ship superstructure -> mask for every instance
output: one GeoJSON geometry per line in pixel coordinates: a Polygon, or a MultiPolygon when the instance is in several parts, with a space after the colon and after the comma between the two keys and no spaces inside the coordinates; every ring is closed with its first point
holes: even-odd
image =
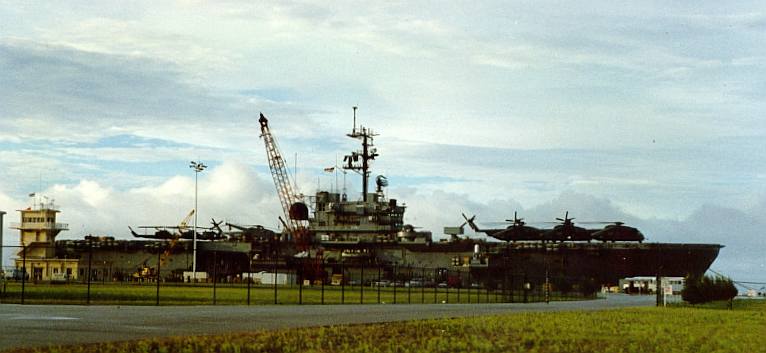
{"type": "Polygon", "coordinates": [[[386,199],[383,192],[369,193],[363,200],[353,201],[347,201],[343,194],[320,191],[315,195],[314,212],[314,217],[309,219],[309,228],[314,235],[316,241],[323,244],[348,242],[359,243],[370,243],[393,242],[397,240],[396,235],[404,229],[403,219],[405,210],[405,206],[397,204],[397,199],[386,199]]]}
{"type": "Polygon", "coordinates": [[[373,142],[376,135],[373,131],[363,126],[356,127],[356,113],[357,107],[353,107],[354,111],[354,125],[351,132],[346,136],[361,141],[361,149],[352,152],[344,157],[342,169],[356,172],[362,176],[362,189],[361,200],[349,201],[345,193],[334,193],[323,191],[317,192],[314,201],[314,216],[309,223],[309,228],[313,233],[316,241],[323,244],[348,242],[355,243],[370,243],[393,242],[397,240],[396,235],[406,229],[403,220],[405,209],[405,205],[399,205],[396,199],[387,199],[384,192],[384,187],[388,186],[387,179],[381,175],[376,177],[376,192],[369,192],[369,183],[371,163],[375,158],[379,156],[373,142]]]}

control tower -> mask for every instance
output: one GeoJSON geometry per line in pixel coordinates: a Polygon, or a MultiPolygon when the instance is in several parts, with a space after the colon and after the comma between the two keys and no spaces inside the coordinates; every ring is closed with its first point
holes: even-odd
{"type": "Polygon", "coordinates": [[[11,223],[11,228],[20,230],[20,242],[23,247],[17,254],[15,264],[17,269],[26,273],[32,280],[41,281],[74,279],[77,273],[78,259],[56,259],[55,238],[59,233],[68,229],[68,224],[56,223],[56,217],[59,212],[53,201],[44,197],[39,200],[35,199],[30,207],[20,210],[21,223],[11,223]]]}

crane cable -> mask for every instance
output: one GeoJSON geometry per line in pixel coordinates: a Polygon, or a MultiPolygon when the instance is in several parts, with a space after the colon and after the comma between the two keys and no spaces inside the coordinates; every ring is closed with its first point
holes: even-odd
{"type": "Polygon", "coordinates": [[[766,286],[766,282],[741,281],[738,281],[730,278],[730,277],[723,274],[711,268],[707,270],[719,276],[728,278],[735,284],[739,285],[739,286],[749,290],[757,290],[753,287],[748,286],[750,285],[762,285],[761,289],[762,289],[766,286]]]}

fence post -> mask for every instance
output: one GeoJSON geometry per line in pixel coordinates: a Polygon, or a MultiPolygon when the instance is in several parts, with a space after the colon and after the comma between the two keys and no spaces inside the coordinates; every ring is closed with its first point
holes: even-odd
{"type": "Polygon", "coordinates": [[[321,305],[325,304],[325,286],[326,276],[325,272],[326,272],[324,256],[322,259],[322,266],[320,274],[321,274],[321,305]]]}
{"type": "Polygon", "coordinates": [[[396,304],[397,302],[397,285],[396,281],[397,267],[397,263],[395,263],[393,269],[393,273],[392,277],[393,283],[393,304],[396,304]]]}
{"type": "Polygon", "coordinates": [[[302,258],[297,269],[298,273],[299,289],[299,305],[302,305],[303,286],[304,274],[304,262],[302,258]]]}
{"type": "Polygon", "coordinates": [[[470,268],[469,267],[468,274],[468,285],[467,292],[468,302],[470,305],[471,301],[471,295],[472,281],[472,277],[470,272],[470,268]]]}
{"type": "Polygon", "coordinates": [[[523,278],[523,283],[522,281],[523,289],[523,301],[524,303],[528,303],[528,292],[530,285],[527,278],[526,273],[524,273],[523,278]]]}
{"type": "Polygon", "coordinates": [[[458,270],[457,273],[458,280],[457,291],[457,303],[460,304],[461,302],[461,295],[460,293],[463,281],[462,280],[462,271],[458,270]]]}
{"type": "Polygon", "coordinates": [[[377,269],[378,269],[377,284],[377,303],[380,304],[381,302],[381,288],[380,290],[381,284],[381,268],[380,263],[376,261],[377,269]]]}
{"type": "Polygon", "coordinates": [[[424,304],[425,302],[424,297],[425,299],[425,291],[426,275],[426,271],[424,266],[422,269],[421,267],[421,276],[423,280],[423,286],[421,286],[421,304],[424,304]]]}
{"type": "Polygon", "coordinates": [[[503,272],[503,276],[502,293],[502,299],[503,303],[509,302],[508,301],[508,294],[507,285],[508,283],[507,278],[508,280],[507,268],[505,268],[503,272]]]}
{"type": "Polygon", "coordinates": [[[364,302],[363,296],[364,294],[364,259],[361,263],[361,270],[360,289],[360,304],[363,304],[364,302]]]}
{"type": "Polygon", "coordinates": [[[162,253],[161,248],[161,244],[160,246],[158,242],[157,252],[158,250],[158,257],[156,280],[156,298],[155,305],[159,307],[160,284],[161,275],[160,277],[161,266],[161,255],[162,253]]]}
{"type": "Polygon", "coordinates": [[[345,304],[345,265],[341,255],[341,304],[345,304]]]}
{"type": "Polygon", "coordinates": [[[447,279],[446,283],[447,285],[445,289],[446,291],[445,298],[445,302],[448,303],[449,303],[449,282],[450,272],[451,271],[447,270],[447,279]]]}
{"type": "Polygon", "coordinates": [[[408,265],[408,276],[410,279],[408,287],[408,304],[411,304],[411,297],[412,279],[412,272],[411,265],[408,265]]]}
{"type": "Polygon", "coordinates": [[[91,302],[91,286],[92,264],[92,258],[93,254],[92,243],[92,236],[88,235],[89,245],[89,255],[88,264],[87,287],[87,298],[86,302],[89,306],[91,302]]]}
{"type": "Polygon", "coordinates": [[[27,273],[26,262],[26,246],[24,243],[22,246],[22,259],[23,257],[22,264],[22,282],[21,301],[22,306],[25,302],[25,285],[27,273]]]}
{"type": "Polygon", "coordinates": [[[509,298],[511,303],[514,303],[514,279],[512,272],[510,276],[509,286],[510,298],[509,298]]]}
{"type": "Polygon", "coordinates": [[[438,283],[436,282],[437,278],[437,272],[436,274],[437,269],[434,269],[433,275],[434,281],[433,301],[434,305],[435,303],[436,305],[437,301],[438,283]]]}
{"type": "Polygon", "coordinates": [[[550,300],[550,287],[549,274],[548,269],[546,269],[545,278],[545,286],[544,290],[545,300],[546,304],[549,304],[550,300]]]}
{"type": "Polygon", "coordinates": [[[664,305],[662,283],[662,279],[659,272],[656,274],[655,283],[655,284],[656,306],[659,307],[664,305]]]}
{"type": "Polygon", "coordinates": [[[247,280],[247,305],[249,306],[251,303],[251,297],[252,267],[252,254],[249,254],[250,259],[249,260],[249,265],[247,277],[246,282],[247,280]]]}
{"type": "Polygon", "coordinates": [[[274,305],[278,304],[278,296],[277,281],[278,267],[279,249],[279,245],[277,245],[277,249],[276,254],[273,260],[273,283],[274,301],[274,305]]]}
{"type": "Polygon", "coordinates": [[[218,265],[217,256],[217,251],[213,251],[214,258],[213,271],[213,305],[216,305],[217,299],[217,269],[218,265]]]}

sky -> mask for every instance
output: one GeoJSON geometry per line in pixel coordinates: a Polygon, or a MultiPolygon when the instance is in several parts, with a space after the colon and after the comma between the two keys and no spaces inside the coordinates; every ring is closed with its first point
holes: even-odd
{"type": "MultiPolygon", "coordinates": [[[[7,210],[5,245],[18,245],[18,232],[7,227],[30,202],[29,192],[47,196],[62,208],[58,220],[70,226],[58,239],[76,239],[90,233],[129,239],[128,226],[147,224],[177,224],[194,206],[194,176],[188,161],[201,160],[210,167],[199,175],[199,222],[213,218],[277,228],[280,209],[256,118],[263,111],[302,193],[335,188],[335,175],[322,173],[358,145],[344,135],[352,129],[352,106],[358,106],[357,123],[373,129],[380,156],[373,163],[373,174],[389,178],[388,196],[408,205],[405,221],[442,235],[442,227],[460,225],[462,212],[476,214],[479,222],[502,221],[517,211],[528,220],[549,221],[568,212],[578,220],[601,221],[623,220],[640,228],[650,241],[725,244],[712,268],[737,280],[766,282],[766,220],[766,133],[764,93],[766,89],[766,14],[760,2],[671,2],[426,1],[412,2],[234,1],[129,1],[15,2],[0,0],[0,210],[7,210]]],[[[350,198],[359,197],[360,177],[350,172],[346,177],[350,198]]]]}

